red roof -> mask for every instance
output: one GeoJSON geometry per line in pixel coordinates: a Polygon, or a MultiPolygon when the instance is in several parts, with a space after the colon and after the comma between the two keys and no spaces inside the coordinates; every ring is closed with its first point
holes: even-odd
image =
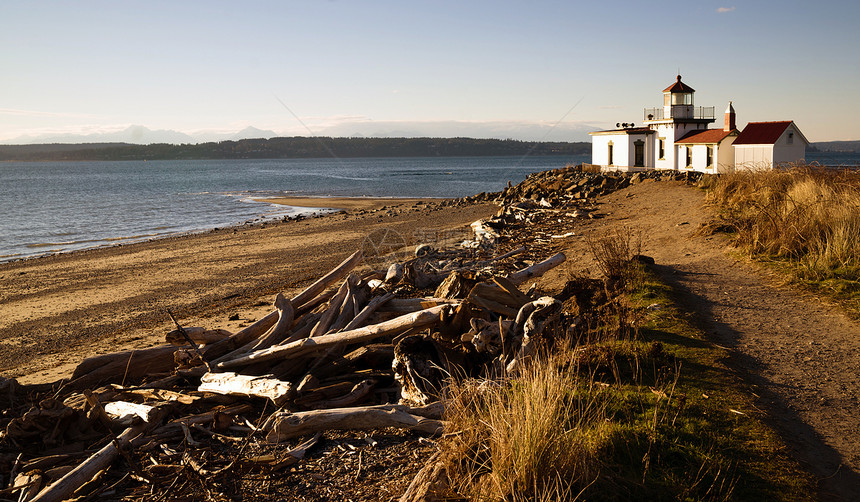
{"type": "Polygon", "coordinates": [[[737,133],[737,130],[730,131],[726,131],[722,129],[705,129],[707,130],[691,131],[675,142],[676,143],[693,144],[701,144],[705,143],[710,144],[714,144],[718,143],[732,133],[737,133]]]}
{"type": "Polygon", "coordinates": [[[681,75],[677,75],[677,79],[675,83],[666,88],[663,92],[680,93],[691,93],[695,92],[694,89],[685,84],[681,80],[681,75]]]}
{"type": "Polygon", "coordinates": [[[750,122],[743,130],[734,142],[734,145],[745,144],[774,144],[793,121],[778,121],[776,122],[750,122]]]}

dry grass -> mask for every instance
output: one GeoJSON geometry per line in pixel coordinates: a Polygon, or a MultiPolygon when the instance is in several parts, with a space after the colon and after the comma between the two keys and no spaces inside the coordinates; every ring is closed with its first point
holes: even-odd
{"type": "Polygon", "coordinates": [[[459,482],[458,491],[473,500],[570,500],[596,479],[600,464],[599,452],[606,447],[608,427],[600,401],[586,384],[582,383],[574,368],[561,364],[556,356],[533,361],[514,381],[466,381],[449,387],[447,418],[454,432],[445,448],[460,460],[449,470],[459,482]]]}
{"type": "MultiPolygon", "coordinates": [[[[656,331],[652,323],[642,326],[647,335],[639,335],[645,306],[655,301],[668,305],[669,300],[640,263],[634,259],[639,238],[627,230],[594,238],[591,248],[607,278],[602,281],[578,279],[569,281],[565,300],[576,303],[581,322],[572,331],[563,325],[550,334],[539,355],[526,363],[516,375],[480,380],[452,378],[445,387],[446,433],[440,443],[451,499],[485,501],[642,500],[731,500],[737,496],[751,500],[802,500],[806,493],[785,459],[774,455],[770,433],[754,420],[739,421],[727,408],[739,405],[731,389],[714,379],[710,366],[718,356],[676,330],[689,329],[674,319],[670,324],[675,333],[656,331]],[[681,364],[689,364],[693,378],[681,379],[681,364]],[[721,387],[720,398],[707,397],[721,387]],[[677,357],[675,353],[684,353],[693,360],[677,357]]],[[[654,311],[678,319],[670,308],[654,311]]]]}
{"type": "Polygon", "coordinates": [[[744,172],[740,171],[722,176],[710,192],[710,198],[724,209],[724,217],[729,225],[737,231],[736,243],[755,255],[789,260],[797,266],[800,277],[809,280],[846,279],[855,281],[860,279],[860,176],[857,172],[831,170],[806,166],[795,166],[787,170],[744,172]]]}

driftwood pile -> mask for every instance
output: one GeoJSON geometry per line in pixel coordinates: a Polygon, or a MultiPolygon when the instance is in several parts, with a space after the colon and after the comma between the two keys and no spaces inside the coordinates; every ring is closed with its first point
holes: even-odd
{"type": "Polygon", "coordinates": [[[4,409],[0,462],[0,499],[24,501],[54,501],[82,497],[169,498],[192,479],[205,498],[222,499],[239,472],[259,470],[271,473],[299,462],[325,431],[395,427],[439,435],[444,427],[439,399],[443,380],[453,374],[473,376],[516,372],[523,359],[530,356],[546,327],[560,322],[561,302],[521,291],[520,286],[566,260],[560,253],[528,266],[518,260],[525,247],[492,256],[489,252],[499,235],[486,221],[473,224],[476,239],[455,250],[439,250],[419,245],[414,258],[379,271],[355,272],[362,259],[360,250],[295,296],[276,295],[272,312],[236,333],[212,327],[178,326],[166,335],[166,345],[91,357],[80,363],[70,379],[53,386],[28,387],[11,380],[0,381],[0,403],[4,409]],[[290,449],[282,445],[294,438],[306,439],[290,449]]]}

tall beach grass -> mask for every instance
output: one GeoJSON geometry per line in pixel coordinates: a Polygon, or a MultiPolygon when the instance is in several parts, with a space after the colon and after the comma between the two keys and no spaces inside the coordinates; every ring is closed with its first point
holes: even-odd
{"type": "Polygon", "coordinates": [[[795,165],[788,169],[752,171],[740,171],[723,175],[712,184],[709,194],[710,200],[722,209],[723,226],[735,231],[735,244],[757,257],[788,262],[794,270],[796,277],[802,281],[819,283],[826,288],[839,290],[840,293],[860,290],[860,177],[859,171],[829,169],[805,165],[795,165]]]}

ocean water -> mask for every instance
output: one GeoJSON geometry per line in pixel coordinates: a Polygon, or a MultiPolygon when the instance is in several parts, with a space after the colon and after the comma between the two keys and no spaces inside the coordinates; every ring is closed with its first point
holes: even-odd
{"type": "MultiPolygon", "coordinates": [[[[281,196],[426,197],[463,197],[486,191],[499,191],[510,181],[517,184],[530,173],[588,161],[591,156],[316,159],[87,162],[0,162],[0,262],[48,254],[131,242],[307,213],[315,210],[256,202],[251,199],[281,196]]],[[[326,208],[322,198],[318,207],[326,208]]]]}
{"type": "MultiPolygon", "coordinates": [[[[530,173],[590,161],[590,155],[573,156],[310,159],[87,162],[0,162],[0,262],[83,249],[131,242],[322,211],[326,207],[324,198],[334,196],[371,197],[463,197],[486,191],[500,191],[508,181],[519,183],[530,173]],[[291,195],[321,197],[319,208],[298,208],[251,200],[291,195]]],[[[860,166],[860,155],[853,153],[807,153],[807,161],[828,165],[860,166]]]]}

